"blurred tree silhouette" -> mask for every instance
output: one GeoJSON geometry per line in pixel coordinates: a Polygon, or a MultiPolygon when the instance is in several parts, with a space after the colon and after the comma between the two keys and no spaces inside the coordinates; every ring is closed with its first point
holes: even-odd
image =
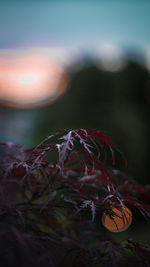
{"type": "Polygon", "coordinates": [[[149,99],[150,75],[146,68],[136,62],[130,61],[122,71],[113,73],[100,69],[93,63],[84,66],[78,71],[70,73],[70,81],[67,92],[55,102],[48,106],[42,107],[37,111],[38,115],[38,124],[36,129],[35,127],[35,144],[51,131],[60,128],[95,128],[103,130],[111,136],[119,148],[123,151],[128,160],[128,169],[129,173],[141,182],[147,183],[150,171],[149,166],[149,155],[148,155],[150,146],[149,135],[150,128],[149,123],[149,115],[150,111],[149,104],[149,99]]]}

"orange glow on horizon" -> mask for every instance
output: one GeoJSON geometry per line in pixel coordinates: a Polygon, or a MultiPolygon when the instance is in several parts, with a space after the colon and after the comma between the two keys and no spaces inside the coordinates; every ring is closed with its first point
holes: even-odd
{"type": "Polygon", "coordinates": [[[104,211],[102,218],[102,222],[103,224],[109,231],[114,232],[120,232],[124,231],[129,228],[130,224],[131,226],[132,218],[132,212],[126,207],[125,206],[125,210],[124,214],[122,208],[111,207],[111,210],[113,214],[111,217],[107,214],[104,211]]]}
{"type": "Polygon", "coordinates": [[[65,69],[63,65],[52,57],[43,53],[40,54],[32,52],[24,54],[0,54],[0,99],[1,99],[0,103],[11,106],[18,107],[30,107],[39,105],[43,104],[50,102],[57,97],[65,90],[64,85],[64,78],[65,80],[65,86],[67,79],[65,73],[65,69]]]}

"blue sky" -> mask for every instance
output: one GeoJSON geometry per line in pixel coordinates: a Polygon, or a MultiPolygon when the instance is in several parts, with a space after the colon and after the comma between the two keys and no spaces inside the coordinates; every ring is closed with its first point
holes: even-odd
{"type": "Polygon", "coordinates": [[[17,48],[36,47],[47,46],[70,47],[77,47],[86,48],[100,45],[102,43],[114,43],[124,47],[133,46],[150,46],[150,1],[127,1],[106,1],[58,1],[27,1],[17,1],[13,0],[9,1],[5,0],[0,2],[0,48],[17,48]]]}

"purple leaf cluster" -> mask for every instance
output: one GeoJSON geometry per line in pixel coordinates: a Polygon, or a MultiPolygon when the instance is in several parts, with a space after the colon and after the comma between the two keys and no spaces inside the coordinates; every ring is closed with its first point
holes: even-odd
{"type": "MultiPolygon", "coordinates": [[[[146,217],[150,217],[150,187],[139,185],[129,177],[116,169],[115,155],[118,151],[110,137],[106,136],[103,132],[88,129],[67,130],[58,130],[35,147],[31,148],[26,148],[20,145],[7,142],[0,142],[0,206],[1,224],[4,234],[0,233],[1,245],[1,253],[0,258],[3,262],[7,262],[5,255],[9,246],[8,254],[15,256],[16,251],[19,251],[19,257],[14,258],[14,265],[2,265],[5,266],[62,266],[68,267],[87,266],[120,266],[119,263],[127,264],[129,257],[134,263],[138,258],[139,266],[147,266],[149,260],[148,247],[127,239],[124,243],[118,243],[111,238],[102,224],[101,220],[103,212],[108,213],[111,217],[112,207],[121,207],[124,212],[126,206],[132,210],[134,217],[134,212],[138,211],[146,217]]],[[[121,152],[120,156],[126,164],[121,152]]]]}

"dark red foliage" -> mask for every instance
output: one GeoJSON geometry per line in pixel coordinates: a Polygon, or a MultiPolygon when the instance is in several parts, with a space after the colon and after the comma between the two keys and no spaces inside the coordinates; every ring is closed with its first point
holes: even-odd
{"type": "MultiPolygon", "coordinates": [[[[1,221],[3,225],[5,234],[1,236],[1,244],[6,243],[1,250],[4,255],[9,242],[19,250],[20,256],[18,263],[11,266],[63,266],[67,267],[88,266],[119,266],[120,263],[126,264],[131,255],[131,262],[138,260],[142,264],[148,261],[148,247],[128,241],[119,244],[111,239],[101,223],[102,212],[111,213],[111,206],[120,207],[129,206],[133,213],[135,209],[139,210],[144,216],[150,217],[150,205],[149,207],[150,192],[149,187],[138,185],[126,175],[115,169],[115,154],[117,150],[110,137],[107,137],[103,132],[87,129],[78,129],[73,131],[58,130],[35,147],[27,149],[20,145],[7,142],[0,142],[0,209],[1,221]]],[[[1,253],[0,259],[4,257],[1,253]]]]}

